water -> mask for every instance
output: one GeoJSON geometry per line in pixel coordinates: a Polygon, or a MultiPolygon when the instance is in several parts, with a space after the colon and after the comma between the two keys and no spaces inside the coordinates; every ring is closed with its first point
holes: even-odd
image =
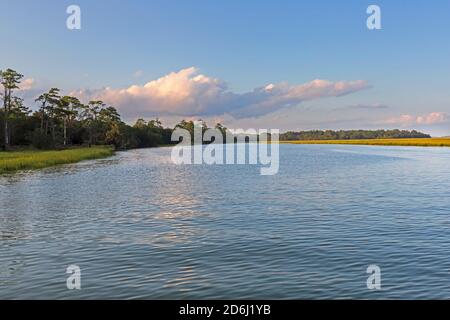
{"type": "Polygon", "coordinates": [[[138,150],[119,153],[113,158],[87,162],[39,171],[0,177],[0,298],[62,299],[99,298],[181,299],[244,298],[299,299],[348,298],[450,298],[450,149],[393,147],[281,145],[280,173],[275,176],[260,176],[258,166],[175,166],[170,162],[170,148],[138,150]],[[382,274],[382,291],[369,291],[366,286],[366,268],[373,263],[381,267],[382,274]],[[82,290],[69,291],[66,287],[66,267],[74,263],[81,268],[82,290]]]}

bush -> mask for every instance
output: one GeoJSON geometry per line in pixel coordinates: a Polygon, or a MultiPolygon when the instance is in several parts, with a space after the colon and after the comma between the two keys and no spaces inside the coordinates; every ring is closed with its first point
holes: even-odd
{"type": "Polygon", "coordinates": [[[42,132],[41,129],[36,129],[32,132],[31,137],[31,142],[34,147],[38,149],[48,149],[53,147],[51,137],[42,132]]]}

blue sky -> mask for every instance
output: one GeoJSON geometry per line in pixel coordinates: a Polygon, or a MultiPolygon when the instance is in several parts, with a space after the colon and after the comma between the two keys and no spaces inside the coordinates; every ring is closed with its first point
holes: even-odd
{"type": "Polygon", "coordinates": [[[158,116],[170,122],[180,117],[191,116],[223,121],[232,126],[273,127],[283,129],[316,129],[399,128],[423,130],[438,135],[450,134],[450,1],[373,1],[351,0],[343,2],[330,1],[183,0],[175,1],[111,0],[79,1],[43,0],[0,0],[1,7],[9,9],[0,11],[0,35],[2,42],[0,53],[0,68],[14,68],[33,81],[34,91],[56,85],[68,92],[79,91],[80,96],[88,98],[95,95],[109,99],[118,106],[129,122],[140,116],[158,116]],[[82,13],[82,30],[71,31],[66,28],[66,8],[73,3],[79,5],[82,13]],[[366,8],[371,4],[379,5],[382,13],[382,30],[368,30],[366,26],[366,8]],[[317,83],[322,92],[311,94],[309,85],[315,79],[328,80],[327,84],[317,83]],[[186,101],[177,96],[167,96],[167,88],[180,88],[186,101]],[[333,84],[343,81],[346,89],[338,92],[333,84]],[[354,81],[366,81],[365,87],[355,86],[354,81]],[[136,90],[121,92],[133,85],[140,86],[136,90]],[[270,83],[275,85],[273,91],[264,90],[270,83]],[[152,81],[151,91],[142,86],[152,81]],[[199,84],[198,75],[206,79],[199,84]],[[180,75],[181,70],[192,70],[180,75]]]}

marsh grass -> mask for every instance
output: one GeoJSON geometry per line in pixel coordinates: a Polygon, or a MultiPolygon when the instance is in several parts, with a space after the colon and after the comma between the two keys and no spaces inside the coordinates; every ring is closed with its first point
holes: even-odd
{"type": "Polygon", "coordinates": [[[365,145],[388,146],[407,146],[430,147],[450,147],[450,138],[413,138],[409,139],[372,139],[350,140],[306,140],[284,141],[280,141],[280,143],[287,144],[333,144],[356,145],[365,145]]]}
{"type": "Polygon", "coordinates": [[[111,156],[114,152],[113,148],[104,146],[98,146],[100,147],[84,148],[76,148],[59,151],[24,151],[0,152],[0,174],[9,173],[21,170],[31,170],[71,163],[75,163],[84,160],[96,159],[111,156]]]}

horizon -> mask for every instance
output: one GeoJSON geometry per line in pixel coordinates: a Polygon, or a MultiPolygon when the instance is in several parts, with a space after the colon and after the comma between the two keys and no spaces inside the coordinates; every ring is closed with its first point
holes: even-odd
{"type": "Polygon", "coordinates": [[[117,108],[128,124],[139,118],[158,118],[169,126],[183,119],[202,119],[209,123],[220,122],[233,128],[276,128],[282,131],[337,130],[368,130],[387,129],[416,130],[437,137],[450,136],[450,99],[446,93],[450,81],[444,70],[450,70],[448,39],[450,32],[445,23],[450,3],[438,0],[432,7],[423,1],[408,5],[380,1],[382,30],[369,30],[366,25],[368,1],[352,1],[345,6],[329,1],[310,3],[284,1],[280,4],[230,1],[226,3],[159,1],[149,3],[112,1],[91,3],[84,0],[75,3],[81,8],[81,30],[68,30],[66,8],[73,2],[48,0],[38,3],[3,0],[10,9],[0,13],[0,35],[12,44],[0,53],[0,69],[12,68],[26,76],[21,94],[35,111],[34,98],[51,87],[57,87],[84,100],[99,98],[117,108]],[[11,30],[6,27],[18,20],[23,22],[11,30]]]}

